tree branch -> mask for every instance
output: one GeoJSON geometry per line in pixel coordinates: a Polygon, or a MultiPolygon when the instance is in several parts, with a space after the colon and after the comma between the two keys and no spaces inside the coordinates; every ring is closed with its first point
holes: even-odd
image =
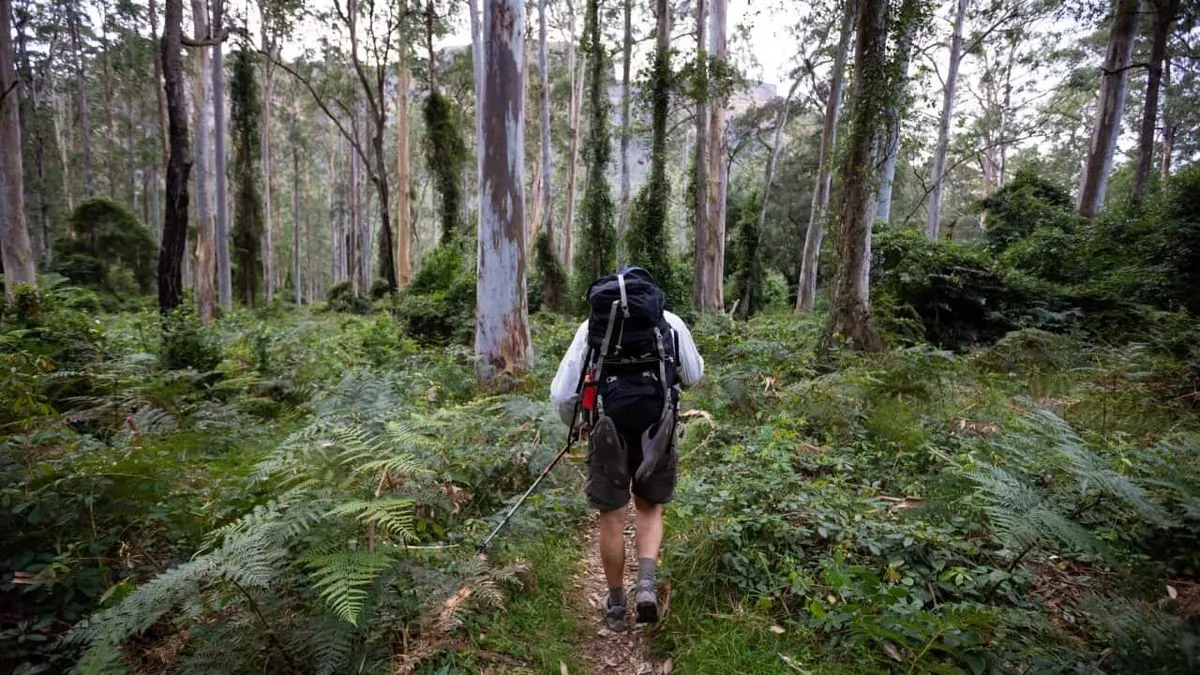
{"type": "MultiPolygon", "coordinates": [[[[291,75],[307,89],[315,101],[325,114],[334,124],[342,135],[351,145],[365,166],[370,166],[370,162],[355,134],[350,133],[334,113],[330,109],[322,97],[304,76],[281,60],[277,60],[260,49],[259,54],[265,54],[270,61],[291,75]]],[[[339,101],[339,106],[345,110],[345,105],[339,101]]],[[[350,114],[348,110],[345,111],[350,114]]]]}
{"type": "Polygon", "coordinates": [[[186,36],[181,36],[181,42],[184,46],[193,47],[203,47],[216,46],[225,42],[230,35],[230,29],[225,27],[219,37],[215,38],[194,39],[186,36]]]}
{"type": "Polygon", "coordinates": [[[2,92],[0,92],[0,104],[6,99],[8,95],[14,91],[20,82],[20,77],[15,78],[8,88],[2,92]]]}
{"type": "Polygon", "coordinates": [[[1140,62],[1138,63],[1133,63],[1117,69],[1109,70],[1102,67],[1099,68],[1100,72],[1106,75],[1120,74],[1121,73],[1128,70],[1140,68],[1151,68],[1151,64],[1144,62],[1140,62]]]}
{"type": "MultiPolygon", "coordinates": [[[[947,175],[956,168],[968,162],[973,161],[981,154],[994,148],[1014,144],[1022,141],[1044,136],[1044,132],[1039,131],[1018,137],[1005,138],[978,148],[971,152],[964,155],[948,166],[943,173],[943,176],[947,175]]],[[[933,185],[924,186],[924,193],[915,206],[905,217],[903,222],[906,226],[924,203],[926,198],[933,192],[933,185]]]]}

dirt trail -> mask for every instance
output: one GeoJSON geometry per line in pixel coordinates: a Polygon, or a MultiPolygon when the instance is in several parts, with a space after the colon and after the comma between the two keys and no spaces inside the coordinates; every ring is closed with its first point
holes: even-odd
{"type": "MultiPolygon", "coordinates": [[[[606,628],[601,607],[607,588],[598,545],[598,524],[594,515],[587,536],[586,559],[576,578],[573,606],[583,631],[579,641],[580,658],[595,675],[664,675],[671,671],[671,660],[657,661],[648,653],[654,628],[636,623],[631,603],[629,618],[629,630],[624,633],[614,633],[606,628]]],[[[625,534],[625,585],[628,592],[636,575],[636,552],[633,539],[633,520],[631,511],[625,534]]],[[[669,584],[660,582],[658,591],[661,614],[669,609],[669,584]]]]}

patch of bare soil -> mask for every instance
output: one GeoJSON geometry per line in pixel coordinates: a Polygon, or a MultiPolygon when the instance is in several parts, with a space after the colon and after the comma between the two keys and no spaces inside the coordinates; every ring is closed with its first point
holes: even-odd
{"type": "MultiPolygon", "coordinates": [[[[628,632],[614,633],[606,628],[602,609],[604,597],[608,591],[600,555],[598,540],[598,525],[594,515],[587,537],[586,557],[575,581],[575,592],[572,604],[583,630],[579,640],[580,657],[592,673],[608,675],[664,675],[671,672],[672,666],[670,659],[659,661],[650,656],[649,648],[655,628],[637,623],[630,595],[629,600],[628,632]]],[[[625,587],[629,592],[636,577],[636,552],[633,535],[632,509],[625,533],[625,587]]],[[[669,608],[669,584],[660,580],[658,590],[660,621],[669,608]]]]}

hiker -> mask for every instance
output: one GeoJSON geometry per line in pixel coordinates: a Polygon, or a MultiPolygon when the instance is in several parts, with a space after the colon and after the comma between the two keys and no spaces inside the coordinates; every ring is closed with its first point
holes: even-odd
{"type": "Polygon", "coordinates": [[[587,293],[592,315],[578,328],[551,384],[551,396],[563,421],[576,432],[589,434],[586,494],[589,506],[599,512],[599,546],[608,588],[603,607],[607,626],[616,633],[626,630],[627,601],[624,586],[624,534],[631,488],[636,512],[637,578],[633,593],[638,623],[658,621],[655,568],[663,532],[663,505],[673,497],[676,480],[675,424],[681,388],[699,383],[705,366],[685,323],[673,313],[664,310],[665,296],[648,272],[638,267],[625,267],[618,273],[594,281],[587,293]]]}

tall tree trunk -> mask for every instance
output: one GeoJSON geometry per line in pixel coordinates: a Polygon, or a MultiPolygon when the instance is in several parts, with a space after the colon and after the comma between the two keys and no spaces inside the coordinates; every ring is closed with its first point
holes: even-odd
{"type": "Polygon", "coordinates": [[[856,12],[856,0],[843,0],[843,10],[838,45],[831,73],[830,84],[826,102],[818,164],[818,173],[813,193],[811,211],[804,244],[796,309],[800,311],[811,311],[815,300],[819,256],[824,237],[832,184],[834,154],[844,86],[845,68],[853,32],[856,12]]]}
{"type": "Polygon", "coordinates": [[[412,257],[411,170],[409,90],[411,83],[411,73],[408,60],[408,45],[402,43],[398,69],[396,113],[397,119],[397,183],[396,206],[397,214],[396,249],[397,283],[400,288],[406,287],[412,280],[412,257]]]}
{"type": "MultiPolygon", "coordinates": [[[[215,237],[216,275],[219,303],[224,311],[232,310],[232,279],[228,209],[227,167],[225,94],[222,44],[218,42],[213,48],[212,59],[212,88],[214,100],[214,129],[216,206],[215,237]]],[[[213,35],[223,35],[224,0],[213,0],[213,35]]]]}
{"type": "Polygon", "coordinates": [[[126,96],[125,117],[125,139],[124,152],[125,156],[126,200],[128,207],[132,212],[137,213],[137,197],[136,176],[137,156],[135,150],[134,117],[134,96],[126,96]]]}
{"type": "Polygon", "coordinates": [[[269,304],[273,299],[275,287],[274,280],[274,226],[272,204],[272,157],[271,134],[274,83],[273,78],[273,63],[275,51],[275,41],[268,38],[268,28],[264,25],[262,37],[263,50],[267,57],[263,58],[263,91],[261,121],[261,149],[262,195],[264,222],[263,237],[263,259],[264,297],[269,304]]]}
{"type": "Polygon", "coordinates": [[[181,303],[183,290],[181,274],[184,250],[187,236],[188,204],[187,180],[192,164],[189,147],[187,115],[184,100],[184,82],[181,58],[182,34],[182,0],[165,0],[162,48],[169,128],[170,154],[167,166],[166,193],[163,233],[158,262],[158,294],[160,311],[167,314],[181,303]]]}
{"type": "MultiPolygon", "coordinates": [[[[1164,100],[1162,107],[1162,144],[1160,157],[1159,180],[1161,185],[1165,185],[1170,177],[1175,130],[1174,123],[1167,100],[1164,100]]],[[[1165,98],[1169,94],[1171,75],[1171,61],[1168,53],[1163,65],[1163,71],[1162,90],[1165,98]]]]}
{"type": "Polygon", "coordinates": [[[105,116],[106,136],[104,140],[105,152],[105,162],[107,178],[107,194],[110,199],[114,199],[118,193],[117,186],[118,171],[116,161],[116,138],[114,120],[113,89],[110,56],[110,47],[107,34],[108,14],[107,2],[101,2],[101,40],[103,47],[103,53],[101,62],[102,86],[105,103],[105,116]]]}
{"type": "Polygon", "coordinates": [[[11,0],[0,0],[0,148],[6,148],[0,155],[0,255],[4,268],[6,297],[11,298],[17,284],[36,284],[36,264],[25,218],[24,179],[21,148],[20,117],[19,104],[21,83],[15,70],[11,31],[11,0]]]}
{"type": "Polygon", "coordinates": [[[566,212],[563,222],[563,265],[569,278],[575,266],[575,252],[571,242],[575,235],[575,187],[580,159],[580,111],[583,106],[583,85],[584,59],[576,59],[575,22],[575,0],[565,0],[570,24],[570,42],[566,48],[566,66],[571,87],[570,97],[568,101],[568,131],[570,139],[566,169],[566,212]]]}
{"type": "Polygon", "coordinates": [[[1097,114],[1082,181],[1077,209],[1078,214],[1086,218],[1096,217],[1102,207],[1118,139],[1125,104],[1129,69],[1136,34],[1137,16],[1141,0],[1117,0],[1114,20],[1110,30],[1097,106],[1097,114]]]}
{"type": "Polygon", "coordinates": [[[81,8],[74,3],[68,3],[68,20],[75,60],[74,66],[81,139],[81,148],[85,183],[85,197],[90,198],[94,195],[94,183],[90,134],[90,118],[87,94],[85,55],[83,53],[79,12],[81,8]]]}
{"type": "Polygon", "coordinates": [[[952,120],[957,78],[961,57],[963,38],[963,25],[970,0],[958,0],[957,9],[951,45],[948,72],[944,85],[942,110],[939,122],[939,134],[934,156],[932,180],[933,184],[928,206],[928,216],[926,226],[926,235],[932,240],[937,240],[939,236],[945,176],[945,167],[948,150],[950,126],[952,120]]]}
{"type": "MultiPolygon", "coordinates": [[[[49,264],[52,248],[50,222],[50,208],[51,204],[46,177],[46,142],[41,112],[41,94],[49,75],[50,59],[45,57],[41,76],[36,75],[29,55],[27,34],[22,29],[17,36],[23,71],[23,85],[11,94],[28,100],[28,114],[19,111],[20,130],[24,140],[26,124],[32,135],[31,142],[36,182],[34,192],[37,197],[38,224],[29,231],[35,265],[38,260],[44,265],[49,264]]],[[[57,42],[57,31],[52,38],[49,50],[52,54],[57,42]]]]}
{"type": "Polygon", "coordinates": [[[902,115],[907,97],[908,75],[911,58],[912,42],[917,26],[916,14],[919,8],[919,0],[905,0],[901,5],[900,14],[903,27],[899,38],[895,57],[898,76],[887,111],[888,135],[885,158],[879,183],[879,196],[877,202],[876,219],[885,222],[890,220],[892,196],[899,153],[903,119],[902,115]]]}
{"type": "MultiPolygon", "coordinates": [[[[306,211],[304,220],[305,226],[305,271],[304,278],[306,282],[306,303],[312,306],[315,296],[315,285],[313,261],[313,250],[314,244],[311,212],[306,211]]],[[[304,198],[305,204],[311,207],[312,202],[311,181],[311,170],[305,169],[304,176],[304,198]]]]}
{"type": "MultiPolygon", "coordinates": [[[[551,103],[551,94],[549,82],[547,25],[546,8],[547,0],[539,0],[539,73],[542,91],[541,112],[541,123],[542,183],[541,190],[546,236],[551,256],[555,257],[557,248],[555,238],[552,181],[552,153],[550,117],[551,103]]],[[[554,310],[560,309],[558,298],[549,298],[547,305],[554,310]]]]}
{"type": "Polygon", "coordinates": [[[436,15],[434,4],[434,0],[428,0],[425,13],[426,25],[426,32],[428,59],[428,82],[430,91],[435,91],[437,88],[437,80],[436,75],[437,67],[436,56],[434,48],[434,28],[436,15]]]}
{"type": "MultiPolygon", "coordinates": [[[[215,270],[214,263],[214,227],[212,210],[214,204],[211,191],[213,155],[210,136],[213,119],[213,98],[209,79],[211,75],[209,47],[195,47],[196,63],[194,85],[194,172],[197,225],[197,239],[195,251],[195,271],[196,277],[195,294],[198,316],[203,323],[213,319],[215,270]]],[[[205,40],[209,35],[207,20],[207,8],[203,0],[191,0],[195,35],[198,40],[205,40]]]]}
{"type": "MultiPolygon", "coordinates": [[[[358,241],[361,215],[359,209],[359,167],[358,156],[351,143],[348,148],[349,180],[347,200],[349,213],[348,230],[345,234],[346,244],[346,273],[351,281],[351,287],[354,296],[358,296],[363,289],[360,289],[358,251],[358,241]]],[[[353,125],[357,131],[357,121],[353,125]]]]}
{"type": "Polygon", "coordinates": [[[292,281],[296,306],[302,305],[302,282],[300,260],[301,217],[300,202],[300,149],[295,130],[295,114],[291,121],[291,138],[293,157],[292,231],[292,281]]]}
{"type": "Polygon", "coordinates": [[[1166,58],[1171,29],[1179,9],[1179,0],[1155,0],[1156,15],[1142,122],[1139,139],[1138,156],[1132,187],[1132,200],[1139,205],[1143,200],[1152,167],[1160,87],[1163,71],[1163,64],[1166,58]]]}
{"type": "Polygon", "coordinates": [[[69,101],[64,95],[52,93],[53,105],[52,123],[55,142],[59,152],[60,167],[62,178],[62,184],[68,212],[72,212],[74,208],[74,189],[69,152],[71,145],[71,139],[69,101]]]}
{"type": "Polygon", "coordinates": [[[628,153],[631,133],[630,100],[630,80],[632,49],[632,0],[624,0],[624,31],[622,77],[621,129],[620,134],[620,188],[619,217],[617,233],[618,243],[618,264],[623,263],[625,258],[624,252],[626,248],[624,243],[628,227],[630,192],[630,177],[628,153]]]}
{"type": "Polygon", "coordinates": [[[699,97],[696,106],[695,202],[694,206],[695,220],[695,276],[693,290],[693,302],[697,308],[705,308],[705,285],[709,277],[707,269],[708,259],[708,200],[710,159],[707,147],[709,138],[708,127],[710,120],[708,108],[707,53],[707,0],[697,0],[696,8],[697,41],[696,70],[700,85],[699,97]]]}
{"type": "Polygon", "coordinates": [[[165,228],[164,218],[165,214],[160,201],[159,178],[159,164],[151,163],[149,169],[147,183],[149,199],[150,222],[155,241],[161,245],[165,228]]]}
{"type": "MultiPolygon", "coordinates": [[[[167,110],[165,92],[162,53],[160,49],[153,49],[153,55],[154,75],[155,79],[154,89],[156,95],[158,123],[162,157],[162,167],[168,165],[169,155],[167,110]]],[[[148,7],[148,19],[152,41],[157,45],[160,41],[158,34],[158,25],[155,0],[149,0],[148,7]]]]}
{"type": "Polygon", "coordinates": [[[569,138],[565,215],[564,222],[564,244],[563,248],[564,266],[569,278],[573,269],[573,244],[575,213],[575,198],[579,152],[580,116],[585,68],[584,59],[577,59],[574,0],[568,0],[569,28],[568,63],[570,90],[568,105],[568,116],[569,138]]]}
{"type": "Polygon", "coordinates": [[[481,39],[484,57],[483,80],[478,85],[483,120],[479,159],[481,175],[479,221],[479,248],[475,342],[478,376],[485,383],[500,376],[526,370],[532,361],[532,347],[528,322],[525,269],[524,182],[524,133],[523,50],[525,17],[523,0],[484,0],[481,39]]]}
{"type": "MultiPolygon", "coordinates": [[[[708,126],[708,178],[704,273],[705,277],[699,308],[703,311],[719,312],[724,310],[723,294],[725,231],[725,200],[727,171],[725,137],[726,100],[720,96],[714,96],[710,98],[710,122],[708,126]]],[[[727,57],[726,0],[711,0],[710,53],[714,65],[723,63],[727,57]]]]}
{"type": "MultiPolygon", "coordinates": [[[[390,190],[388,181],[384,143],[386,131],[386,117],[381,116],[376,122],[373,142],[375,163],[375,169],[372,181],[376,188],[379,214],[378,239],[379,263],[383,279],[387,284],[390,291],[394,293],[398,290],[395,261],[395,252],[390,212],[390,190]]],[[[364,257],[365,266],[364,283],[369,290],[371,284],[373,259],[370,253],[371,235],[369,231],[365,240],[364,257]]]]}
{"type": "Polygon", "coordinates": [[[854,83],[850,105],[852,113],[846,153],[839,172],[840,195],[838,202],[839,211],[835,233],[837,264],[830,309],[821,343],[825,346],[845,342],[855,350],[876,349],[882,345],[872,326],[869,309],[869,269],[872,226],[876,203],[873,187],[879,143],[885,130],[885,110],[889,86],[886,58],[888,0],[859,0],[854,61],[854,83]]]}

